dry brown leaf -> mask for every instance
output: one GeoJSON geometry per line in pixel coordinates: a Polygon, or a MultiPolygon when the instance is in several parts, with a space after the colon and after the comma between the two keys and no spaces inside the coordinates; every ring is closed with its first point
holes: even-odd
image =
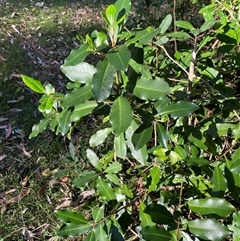
{"type": "Polygon", "coordinates": [[[7,156],[8,155],[4,154],[0,156],[0,161],[1,161],[7,157],[7,156]]]}
{"type": "Polygon", "coordinates": [[[62,202],[64,203],[62,203],[55,208],[55,210],[57,210],[61,208],[65,208],[70,206],[71,202],[72,201],[68,199],[66,200],[62,202]]]}
{"type": "Polygon", "coordinates": [[[0,60],[4,62],[5,61],[7,61],[7,59],[3,58],[0,54],[0,60]]]}
{"type": "Polygon", "coordinates": [[[20,183],[23,187],[26,186],[26,185],[28,181],[28,176],[26,176],[20,183]]]}
{"type": "Polygon", "coordinates": [[[11,136],[12,132],[12,128],[10,122],[8,125],[7,131],[5,135],[5,139],[7,139],[11,136]]]}

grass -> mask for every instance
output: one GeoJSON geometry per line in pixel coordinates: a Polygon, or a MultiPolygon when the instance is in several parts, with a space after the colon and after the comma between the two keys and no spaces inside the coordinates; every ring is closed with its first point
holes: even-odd
{"type": "MultiPolygon", "coordinates": [[[[43,5],[41,1],[34,1],[24,0],[20,1],[10,0],[2,0],[0,11],[0,101],[0,207],[1,214],[0,227],[0,240],[8,241],[15,240],[60,240],[55,232],[59,227],[60,223],[53,214],[54,209],[60,205],[69,206],[71,201],[77,198],[78,193],[71,188],[71,182],[83,166],[81,150],[77,152],[78,159],[65,163],[59,159],[68,155],[68,141],[61,137],[56,137],[47,131],[31,141],[28,138],[31,128],[40,118],[37,108],[39,96],[34,94],[25,87],[19,74],[29,75],[44,82],[49,81],[59,89],[63,89],[66,80],[59,68],[65,58],[71,50],[79,45],[76,39],[77,34],[85,35],[93,30],[102,28],[100,14],[106,5],[115,1],[97,0],[93,1],[87,0],[46,0],[43,5]]],[[[80,149],[84,150],[90,133],[88,124],[86,121],[81,127],[81,139],[76,140],[82,145],[80,149]]],[[[135,1],[134,6],[136,19],[132,18],[132,24],[139,22],[137,17],[142,16],[142,11],[137,15],[139,8],[135,1]]]]}

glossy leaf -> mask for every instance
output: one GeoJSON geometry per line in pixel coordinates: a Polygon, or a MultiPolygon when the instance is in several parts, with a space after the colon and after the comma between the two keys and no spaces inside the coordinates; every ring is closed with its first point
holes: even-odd
{"type": "Polygon", "coordinates": [[[139,210],[139,216],[141,223],[141,227],[143,227],[143,228],[147,226],[154,226],[157,225],[153,222],[152,221],[150,215],[144,212],[144,211],[146,207],[145,203],[141,202],[140,201],[139,210]]]}
{"type": "Polygon", "coordinates": [[[93,207],[91,208],[92,212],[92,215],[94,222],[98,222],[99,221],[103,218],[104,218],[104,206],[100,206],[102,207],[93,207]]]}
{"type": "Polygon", "coordinates": [[[126,71],[128,66],[128,63],[131,58],[131,56],[130,52],[127,47],[128,46],[123,45],[119,47],[110,52],[106,55],[109,62],[115,69],[122,71],[126,71]]]}
{"type": "Polygon", "coordinates": [[[159,224],[169,224],[173,222],[174,220],[172,215],[167,209],[167,208],[162,205],[156,203],[152,203],[146,207],[144,211],[146,213],[150,216],[153,222],[159,224]]]}
{"type": "Polygon", "coordinates": [[[223,174],[223,172],[220,168],[216,166],[214,169],[212,177],[212,191],[215,192],[225,192],[227,189],[227,181],[223,174]]]}
{"type": "Polygon", "coordinates": [[[121,185],[120,180],[117,175],[112,173],[109,173],[105,175],[108,180],[116,185],[121,186],[122,184],[121,185]]]}
{"type": "Polygon", "coordinates": [[[32,78],[25,75],[21,75],[22,78],[25,84],[32,90],[37,93],[43,94],[45,93],[45,89],[43,85],[42,85],[40,81],[37,80],[32,78]]]}
{"type": "Polygon", "coordinates": [[[141,77],[137,82],[135,88],[134,87],[134,92],[133,94],[141,99],[146,100],[158,100],[164,97],[168,94],[170,93],[170,89],[168,83],[163,80],[164,79],[158,78],[157,78],[153,80],[143,77],[141,77]]]}
{"type": "Polygon", "coordinates": [[[132,143],[133,143],[136,150],[138,150],[140,149],[147,144],[150,139],[152,138],[153,126],[151,122],[145,121],[142,125],[138,127],[132,136],[132,143]]]}
{"type": "Polygon", "coordinates": [[[61,117],[59,121],[59,125],[58,123],[59,129],[61,134],[64,135],[68,132],[71,126],[71,122],[70,118],[72,113],[70,110],[66,109],[62,112],[62,113],[61,117]]]}
{"type": "Polygon", "coordinates": [[[96,69],[93,65],[83,62],[73,66],[67,66],[63,65],[61,66],[61,70],[70,80],[74,82],[85,83],[91,83],[92,79],[93,76],[96,71],[96,69]]]}
{"type": "Polygon", "coordinates": [[[79,224],[89,224],[89,222],[80,214],[79,213],[68,210],[58,210],[56,211],[55,212],[56,216],[62,221],[66,223],[79,224]]]}
{"type": "Polygon", "coordinates": [[[101,198],[104,200],[108,202],[108,201],[116,199],[114,191],[111,186],[110,183],[108,183],[105,181],[100,177],[97,180],[97,189],[101,198]]]}
{"type": "Polygon", "coordinates": [[[121,227],[123,233],[125,233],[129,227],[129,226],[131,223],[131,216],[126,210],[120,217],[118,220],[118,222],[121,227]]]}
{"type": "Polygon", "coordinates": [[[208,165],[209,163],[209,161],[208,160],[201,157],[188,157],[190,158],[186,158],[185,161],[186,161],[188,165],[193,166],[191,165],[201,166],[208,165]]]}
{"type": "Polygon", "coordinates": [[[122,194],[130,198],[133,198],[133,193],[125,183],[121,188],[121,190],[122,194]]]}
{"type": "Polygon", "coordinates": [[[224,199],[223,198],[211,197],[210,198],[200,199],[191,200],[187,202],[188,205],[191,211],[198,213],[202,215],[215,214],[219,216],[224,217],[229,215],[236,210],[233,205],[232,205],[224,199]]]}
{"type": "Polygon", "coordinates": [[[106,173],[119,173],[122,169],[122,164],[118,162],[114,162],[110,164],[109,165],[105,170],[106,173]]]}
{"type": "Polygon", "coordinates": [[[172,22],[172,15],[170,14],[168,14],[162,21],[159,27],[160,29],[160,34],[164,34],[167,30],[168,29],[172,22]]]}
{"type": "Polygon", "coordinates": [[[99,223],[101,224],[96,225],[93,230],[95,235],[96,238],[97,236],[97,240],[100,241],[105,241],[109,240],[105,231],[104,226],[103,228],[103,223],[99,223]]]}
{"type": "Polygon", "coordinates": [[[189,221],[187,224],[190,232],[200,238],[205,240],[218,241],[222,240],[231,234],[231,233],[226,226],[223,225],[217,221],[212,219],[195,219],[197,220],[189,221]]]}
{"type": "Polygon", "coordinates": [[[96,241],[95,234],[93,231],[93,229],[88,235],[84,241],[96,241]]]}
{"type": "Polygon", "coordinates": [[[90,49],[89,48],[88,44],[84,43],[78,49],[74,50],[72,50],[68,57],[65,59],[64,63],[65,64],[61,66],[61,69],[66,67],[67,66],[74,66],[84,61],[85,58],[91,53],[93,53],[94,52],[90,49]]]}
{"type": "Polygon", "coordinates": [[[126,141],[125,140],[124,135],[122,132],[119,136],[115,136],[114,141],[114,147],[116,156],[120,158],[125,159],[127,151],[126,141]]]}
{"type": "Polygon", "coordinates": [[[129,0],[117,0],[114,4],[117,10],[118,11],[122,11],[120,10],[125,9],[126,13],[128,14],[130,13],[131,5],[131,1],[129,0]]]}
{"type": "Polygon", "coordinates": [[[154,107],[157,111],[158,113],[162,111],[162,109],[163,109],[168,106],[168,105],[170,101],[168,97],[166,96],[164,97],[159,100],[155,102],[154,107]]]}
{"type": "Polygon", "coordinates": [[[134,42],[137,42],[138,41],[143,44],[146,44],[154,38],[158,33],[159,32],[155,29],[151,27],[149,27],[145,29],[137,32],[136,36],[134,40],[134,42]]]}
{"type": "Polygon", "coordinates": [[[212,27],[213,27],[216,22],[215,20],[208,20],[210,21],[206,21],[200,28],[201,32],[204,32],[212,27]]]}
{"type": "Polygon", "coordinates": [[[132,115],[132,110],[130,104],[126,98],[122,96],[119,96],[114,102],[111,109],[109,117],[109,120],[112,126],[113,133],[117,136],[118,136],[127,129],[130,125],[132,121],[133,113],[132,115]]]}
{"type": "Polygon", "coordinates": [[[65,97],[61,103],[61,106],[66,107],[72,106],[76,106],[86,101],[92,97],[92,93],[91,86],[87,84],[87,85],[83,86],[85,87],[76,88],[70,92],[65,95],[65,97]]]}
{"type": "Polygon", "coordinates": [[[96,102],[94,101],[89,101],[84,103],[83,103],[75,106],[74,111],[73,111],[71,116],[70,119],[73,122],[77,122],[75,121],[81,120],[79,119],[91,113],[97,106],[96,102]]]}
{"type": "Polygon", "coordinates": [[[135,150],[134,146],[131,140],[134,132],[137,128],[138,127],[135,121],[132,121],[131,125],[129,127],[126,131],[126,141],[127,145],[131,151],[132,156],[136,159],[136,161],[142,165],[145,165],[146,162],[148,157],[147,150],[146,146],[145,146],[138,150],[135,150]]]}
{"type": "Polygon", "coordinates": [[[99,159],[95,153],[90,149],[87,149],[86,152],[88,160],[89,160],[93,167],[94,167],[98,170],[101,170],[102,169],[100,163],[99,159]]]}
{"type": "Polygon", "coordinates": [[[111,132],[111,128],[105,128],[103,129],[98,131],[94,134],[91,137],[89,141],[90,146],[93,147],[97,146],[103,143],[106,139],[110,133],[111,132]]]}
{"type": "Polygon", "coordinates": [[[185,21],[176,21],[175,24],[176,26],[182,28],[186,29],[191,30],[195,29],[193,25],[189,22],[185,21]]]}
{"type": "Polygon", "coordinates": [[[232,133],[235,140],[236,140],[240,139],[240,121],[233,129],[232,133]]]}
{"type": "Polygon", "coordinates": [[[49,123],[49,119],[47,117],[46,119],[42,119],[39,123],[34,125],[32,128],[32,130],[29,136],[30,139],[37,136],[40,133],[45,130],[49,123]]]}
{"type": "Polygon", "coordinates": [[[63,226],[57,231],[57,235],[63,237],[79,236],[80,235],[85,233],[91,229],[92,225],[88,223],[89,224],[79,224],[69,223],[65,223],[64,226],[63,226]]]}
{"type": "Polygon", "coordinates": [[[149,192],[154,191],[157,186],[160,179],[161,171],[160,173],[160,168],[157,166],[155,166],[150,169],[151,184],[148,188],[148,190],[149,192]]]}
{"type": "Polygon", "coordinates": [[[51,96],[42,96],[45,97],[40,99],[41,104],[38,107],[39,111],[43,113],[49,114],[52,110],[53,106],[53,97],[51,96]]]}
{"type": "Polygon", "coordinates": [[[166,114],[170,114],[173,117],[184,117],[189,115],[195,111],[199,109],[199,106],[193,103],[185,101],[179,101],[179,102],[169,105],[164,108],[160,111],[157,113],[160,115],[166,114]]]}
{"type": "Polygon", "coordinates": [[[108,22],[110,25],[114,25],[116,21],[117,15],[117,11],[115,5],[109,5],[106,10],[106,11],[105,15],[108,20],[108,22]]]}
{"type": "Polygon", "coordinates": [[[165,128],[162,124],[158,123],[156,123],[156,127],[158,140],[160,145],[164,148],[167,148],[167,146],[169,138],[168,134],[165,128]]]}
{"type": "Polygon", "coordinates": [[[80,173],[79,176],[75,179],[73,183],[73,187],[74,187],[78,188],[83,187],[89,183],[91,181],[95,179],[99,176],[99,173],[97,173],[94,171],[84,171],[80,173]]]}
{"type": "Polygon", "coordinates": [[[146,226],[148,227],[144,227],[141,232],[144,239],[144,240],[149,241],[170,241],[171,239],[171,234],[163,228],[162,227],[152,226],[146,226]]]}
{"type": "Polygon", "coordinates": [[[92,84],[92,91],[95,98],[97,102],[102,102],[107,98],[109,97],[114,80],[115,76],[116,69],[107,61],[105,60],[106,61],[99,62],[99,64],[97,66],[97,70],[95,74],[93,75],[92,84]]]}

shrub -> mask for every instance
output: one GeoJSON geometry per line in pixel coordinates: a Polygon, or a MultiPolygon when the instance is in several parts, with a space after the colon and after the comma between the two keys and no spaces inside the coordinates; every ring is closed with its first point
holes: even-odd
{"type": "Polygon", "coordinates": [[[84,37],[78,36],[83,44],[77,49],[72,51],[61,67],[62,71],[70,80],[67,93],[57,93],[51,84],[42,85],[39,81],[23,75],[23,82],[34,91],[41,94],[39,110],[45,116],[38,124],[34,125],[30,137],[34,137],[48,127],[57,134],[67,135],[70,140],[73,130],[83,117],[97,112],[104,116],[102,120],[103,125],[91,137],[89,141],[90,148],[86,148],[86,162],[91,163],[91,168],[86,168],[73,182],[73,187],[83,192],[90,190],[95,199],[90,207],[84,207],[92,213],[89,218],[80,213],[69,210],[56,210],[57,217],[65,223],[57,232],[59,236],[74,236],[83,235],[88,240],[191,240],[193,236],[205,240],[222,240],[230,236],[236,241],[240,235],[240,215],[235,204],[239,202],[240,187],[239,149],[240,128],[238,112],[239,102],[234,91],[235,79],[228,80],[225,76],[235,77],[239,66],[240,27],[238,18],[233,19],[223,10],[217,9],[216,2],[201,9],[205,22],[197,29],[188,21],[176,21],[172,23],[172,15],[167,15],[157,27],[129,29],[125,27],[131,4],[130,0],[119,0],[114,4],[110,5],[102,15],[106,28],[106,32],[94,31],[84,37]],[[97,65],[85,61],[88,56],[95,57],[97,65]],[[167,31],[173,23],[179,30],[174,32],[167,31]]]}

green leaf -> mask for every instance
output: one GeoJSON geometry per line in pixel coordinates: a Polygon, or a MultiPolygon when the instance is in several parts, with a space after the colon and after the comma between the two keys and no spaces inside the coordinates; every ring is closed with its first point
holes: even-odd
{"type": "MultiPolygon", "coordinates": [[[[131,216],[126,210],[120,217],[118,220],[119,225],[121,226],[122,232],[123,234],[126,233],[127,229],[128,231],[129,226],[131,223],[131,216]]],[[[114,240],[115,241],[114,238],[112,241],[114,240]]]]}
{"type": "Polygon", "coordinates": [[[63,237],[79,236],[80,235],[85,233],[91,229],[92,225],[88,223],[86,224],[82,224],[66,223],[57,231],[57,235],[63,237]]]}
{"type": "Polygon", "coordinates": [[[160,173],[160,168],[157,166],[155,166],[150,169],[151,184],[148,188],[148,190],[149,192],[154,191],[157,186],[158,183],[160,179],[161,171],[160,173]]]}
{"type": "Polygon", "coordinates": [[[93,231],[93,229],[88,235],[85,240],[86,241],[96,241],[95,234],[93,231]]]}
{"type": "Polygon", "coordinates": [[[40,133],[45,130],[48,125],[50,121],[49,118],[45,118],[47,119],[42,119],[39,123],[34,125],[32,128],[32,130],[29,136],[30,139],[37,136],[40,133]]]}
{"type": "Polygon", "coordinates": [[[149,27],[145,29],[137,32],[136,36],[134,40],[134,42],[137,42],[138,41],[143,44],[148,44],[158,33],[157,29],[151,28],[153,27],[149,27]]]}
{"type": "Polygon", "coordinates": [[[85,116],[92,112],[97,106],[96,102],[94,101],[90,101],[83,103],[75,106],[74,110],[70,118],[71,121],[74,122],[78,121],[80,118],[85,116]]]}
{"type": "Polygon", "coordinates": [[[123,184],[121,184],[117,175],[112,173],[109,173],[104,176],[110,181],[116,185],[120,186],[123,184]]]}
{"type": "Polygon", "coordinates": [[[119,173],[122,169],[122,164],[118,162],[114,162],[110,164],[109,165],[105,170],[106,173],[119,173]]]}
{"type": "Polygon", "coordinates": [[[164,148],[167,148],[167,146],[169,138],[168,134],[165,128],[162,124],[158,123],[156,123],[156,127],[159,144],[164,148]]]}
{"type": "Polygon", "coordinates": [[[122,194],[130,198],[133,198],[133,193],[125,183],[121,188],[121,190],[122,194]]]}
{"type": "Polygon", "coordinates": [[[61,69],[66,67],[67,66],[74,66],[84,61],[84,59],[90,54],[94,52],[90,49],[89,48],[88,44],[84,43],[78,49],[74,50],[72,50],[68,57],[65,59],[64,63],[65,64],[61,66],[61,69]]]}
{"type": "Polygon", "coordinates": [[[151,226],[146,226],[148,227],[144,227],[141,232],[143,236],[143,238],[147,241],[170,241],[171,239],[171,234],[165,230],[165,229],[161,227],[151,226]]]}
{"type": "Polygon", "coordinates": [[[199,109],[199,106],[193,103],[185,101],[178,101],[177,103],[171,104],[162,109],[160,112],[157,113],[160,115],[169,114],[173,117],[184,117],[189,115],[195,111],[199,109]]]}
{"type": "Polygon", "coordinates": [[[167,208],[162,205],[155,203],[151,203],[145,208],[144,213],[149,214],[151,218],[154,223],[161,224],[169,224],[173,222],[174,220],[172,215],[167,209],[167,208]]]}
{"type": "Polygon", "coordinates": [[[104,205],[102,206],[97,208],[95,207],[91,207],[92,212],[92,216],[95,223],[101,220],[104,216],[104,205]]]}
{"type": "Polygon", "coordinates": [[[134,92],[133,94],[141,99],[146,100],[158,100],[164,97],[168,94],[170,93],[170,89],[168,83],[161,78],[156,78],[153,80],[143,77],[141,77],[137,82],[135,88],[134,87],[134,92]]]}
{"type": "Polygon", "coordinates": [[[74,187],[78,188],[83,187],[89,183],[91,181],[95,179],[99,176],[99,173],[97,173],[94,171],[90,171],[86,170],[86,171],[81,172],[77,178],[75,179],[73,183],[73,187],[74,187]]]}
{"type": "Polygon", "coordinates": [[[182,28],[186,29],[191,30],[195,29],[193,25],[189,22],[185,21],[176,21],[175,24],[176,26],[182,28]]]}
{"type": "Polygon", "coordinates": [[[103,223],[99,223],[101,224],[96,225],[93,229],[95,236],[96,238],[97,236],[97,241],[107,241],[109,240],[105,231],[104,226],[103,228],[103,223]]]}
{"type": "Polygon", "coordinates": [[[131,1],[129,0],[117,0],[114,4],[118,12],[118,13],[123,9],[125,9],[127,14],[131,13],[130,12],[131,6],[131,1]]]}
{"type": "Polygon", "coordinates": [[[213,26],[216,22],[216,20],[212,20],[214,19],[207,21],[200,27],[201,32],[204,32],[212,27],[213,27],[213,26]]]}
{"type": "Polygon", "coordinates": [[[76,106],[86,101],[92,97],[92,93],[91,86],[88,84],[83,87],[77,88],[70,92],[65,95],[65,97],[61,103],[61,106],[66,107],[72,106],[76,106]]]}
{"type": "Polygon", "coordinates": [[[236,140],[240,139],[240,121],[233,129],[232,133],[235,140],[236,140]]]}
{"type": "Polygon", "coordinates": [[[125,159],[127,151],[127,149],[126,142],[124,137],[124,133],[122,133],[118,136],[115,136],[114,140],[114,144],[115,152],[116,156],[120,158],[125,159]]]}
{"type": "Polygon", "coordinates": [[[236,211],[235,207],[225,200],[226,199],[214,197],[208,197],[210,198],[202,199],[197,199],[188,201],[187,203],[191,211],[198,213],[202,215],[215,214],[221,217],[225,217],[229,215],[233,212],[236,211]]]}
{"type": "Polygon", "coordinates": [[[228,229],[228,228],[221,224],[217,221],[212,219],[199,219],[201,220],[196,219],[198,220],[189,221],[187,224],[190,232],[197,236],[198,237],[205,240],[218,241],[222,240],[231,234],[231,233],[228,229]]]}
{"type": "Polygon", "coordinates": [[[147,226],[154,226],[157,225],[153,222],[152,221],[150,215],[149,215],[146,213],[144,211],[146,207],[146,205],[142,202],[140,202],[139,209],[139,216],[141,223],[141,227],[143,227],[143,228],[147,226]]]}
{"type": "Polygon", "coordinates": [[[151,122],[149,121],[147,121],[142,124],[142,125],[137,128],[132,136],[132,143],[133,143],[136,150],[138,150],[140,149],[147,144],[148,141],[152,138],[153,126],[151,122]]]}
{"type": "Polygon", "coordinates": [[[100,177],[97,180],[97,188],[99,192],[100,197],[104,200],[108,202],[111,200],[112,200],[116,199],[114,191],[111,186],[110,183],[108,183],[105,181],[100,177]]]}
{"type": "Polygon", "coordinates": [[[116,49],[114,49],[106,55],[109,62],[115,69],[122,71],[126,71],[128,67],[128,63],[131,58],[131,54],[127,47],[128,46],[122,45],[116,49]]]}
{"type": "Polygon", "coordinates": [[[99,64],[97,66],[97,70],[95,74],[93,75],[92,84],[92,91],[95,98],[97,102],[102,102],[107,98],[109,97],[114,80],[115,72],[116,74],[116,70],[106,59],[105,61],[99,62],[99,64]]]}
{"type": "Polygon", "coordinates": [[[79,224],[89,224],[89,223],[81,214],[68,210],[57,210],[56,212],[55,210],[55,215],[56,213],[57,218],[66,223],[79,224]]]}
{"type": "Polygon", "coordinates": [[[209,164],[209,160],[205,159],[201,157],[188,157],[190,158],[186,158],[185,161],[186,161],[188,165],[193,166],[191,165],[202,166],[207,165],[209,164]]]}
{"type": "Polygon", "coordinates": [[[183,159],[185,159],[187,155],[185,149],[180,146],[176,146],[175,148],[174,146],[174,151],[183,159]]]}
{"type": "Polygon", "coordinates": [[[115,5],[111,4],[113,5],[109,5],[106,10],[105,16],[107,17],[109,24],[113,26],[116,22],[117,16],[117,11],[115,5]]]}
{"type": "Polygon", "coordinates": [[[71,126],[71,122],[70,117],[72,113],[70,110],[66,109],[62,111],[62,114],[60,119],[59,120],[59,125],[58,123],[60,133],[63,135],[65,135],[69,130],[71,126]]]}
{"type": "Polygon", "coordinates": [[[83,62],[73,66],[67,66],[63,65],[61,66],[61,70],[70,80],[74,82],[85,83],[91,83],[92,79],[93,76],[96,71],[96,69],[93,65],[83,62]]]}
{"type": "Polygon", "coordinates": [[[94,134],[91,137],[89,141],[89,143],[91,147],[95,147],[103,143],[110,133],[111,132],[111,128],[105,128],[103,129],[98,131],[94,134]]]}
{"type": "Polygon", "coordinates": [[[89,160],[93,167],[97,168],[96,169],[101,171],[102,168],[101,167],[99,159],[95,153],[90,149],[87,149],[86,152],[88,160],[89,160]]]}
{"type": "Polygon", "coordinates": [[[126,131],[126,136],[127,142],[126,140],[127,145],[131,151],[132,156],[136,159],[136,161],[140,163],[141,165],[145,165],[146,162],[148,157],[147,150],[146,146],[145,146],[138,150],[135,150],[134,146],[131,140],[134,132],[137,128],[138,127],[135,121],[133,120],[131,124],[127,130],[126,131]]]}
{"type": "Polygon", "coordinates": [[[168,14],[162,21],[159,27],[160,29],[160,34],[164,34],[167,30],[168,29],[172,22],[172,15],[170,14],[168,14]]]}
{"type": "Polygon", "coordinates": [[[225,192],[227,188],[227,181],[224,176],[223,173],[223,172],[220,168],[216,166],[214,169],[212,177],[212,191],[215,192],[225,192]]]}
{"type": "Polygon", "coordinates": [[[158,113],[162,111],[162,109],[163,109],[168,106],[168,105],[170,101],[168,97],[166,96],[164,97],[159,100],[155,102],[154,107],[157,111],[158,113]]]}
{"type": "Polygon", "coordinates": [[[114,102],[110,111],[109,120],[112,126],[113,133],[117,136],[118,136],[123,132],[127,130],[127,129],[130,125],[132,121],[133,116],[131,107],[128,101],[125,97],[121,96],[119,96],[114,102]]]}
{"type": "Polygon", "coordinates": [[[22,78],[25,84],[32,90],[37,93],[43,94],[45,93],[45,89],[43,85],[42,85],[40,81],[37,80],[27,76],[23,75],[21,75],[22,78]]]}
{"type": "Polygon", "coordinates": [[[168,33],[165,34],[165,36],[174,38],[182,40],[182,39],[185,40],[193,38],[188,34],[188,33],[180,31],[176,32],[170,33],[168,33]]]}
{"type": "Polygon", "coordinates": [[[41,104],[38,107],[39,111],[43,113],[49,114],[52,110],[53,104],[53,97],[51,96],[43,96],[40,100],[41,104]]]}

